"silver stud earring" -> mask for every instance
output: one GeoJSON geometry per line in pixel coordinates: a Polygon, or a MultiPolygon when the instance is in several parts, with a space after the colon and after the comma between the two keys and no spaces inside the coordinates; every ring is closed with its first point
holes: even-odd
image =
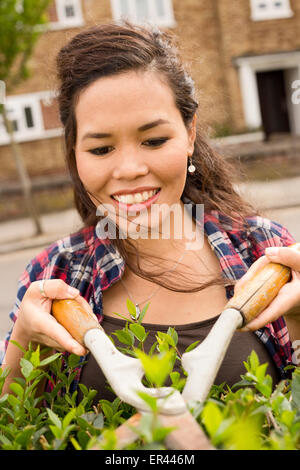
{"type": "Polygon", "coordinates": [[[192,160],[192,159],[193,158],[189,157],[190,159],[190,163],[188,167],[188,172],[190,173],[194,173],[196,169],[197,168],[193,165],[192,160]]]}

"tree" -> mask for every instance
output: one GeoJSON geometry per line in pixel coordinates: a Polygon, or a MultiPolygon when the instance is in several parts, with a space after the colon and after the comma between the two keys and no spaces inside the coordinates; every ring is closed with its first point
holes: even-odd
{"type": "MultiPolygon", "coordinates": [[[[30,76],[28,62],[33,53],[34,47],[41,33],[46,30],[47,19],[46,12],[49,5],[52,0],[0,0],[0,80],[4,82],[6,87],[6,93],[8,94],[22,81],[30,76]]],[[[10,144],[13,157],[15,160],[18,173],[21,183],[27,209],[35,225],[37,235],[43,232],[34,203],[32,193],[32,185],[25,166],[20,147],[15,139],[13,127],[11,122],[4,102],[0,107],[6,129],[10,137],[10,144]]]]}

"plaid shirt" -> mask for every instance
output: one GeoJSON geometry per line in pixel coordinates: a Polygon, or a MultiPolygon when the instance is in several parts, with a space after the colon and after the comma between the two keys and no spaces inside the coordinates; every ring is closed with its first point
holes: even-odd
{"type": "MultiPolygon", "coordinates": [[[[100,323],[103,317],[102,302],[102,292],[119,280],[123,273],[125,266],[125,262],[118,252],[114,249],[109,239],[98,239],[95,227],[91,225],[54,243],[35,257],[29,264],[19,280],[17,297],[13,310],[10,315],[13,322],[16,320],[21,301],[31,282],[42,279],[61,279],[68,284],[78,288],[81,294],[89,303],[100,323]]],[[[279,224],[259,216],[247,217],[248,228],[243,229],[237,224],[233,223],[231,219],[216,211],[204,214],[204,232],[212,249],[218,257],[224,277],[229,280],[226,292],[228,300],[233,294],[233,283],[244,275],[253,262],[263,255],[266,248],[270,246],[286,246],[296,242],[286,229],[279,224]]],[[[267,349],[279,371],[282,379],[289,377],[289,372],[284,370],[287,365],[292,364],[292,350],[288,332],[284,319],[280,318],[255,332],[267,349]]],[[[80,379],[81,368],[78,368],[77,375],[72,387],[74,391],[80,379]]],[[[10,330],[2,346],[2,354],[6,348],[11,334],[10,330]]],[[[194,207],[192,201],[184,198],[184,203],[190,203],[194,207]]]]}

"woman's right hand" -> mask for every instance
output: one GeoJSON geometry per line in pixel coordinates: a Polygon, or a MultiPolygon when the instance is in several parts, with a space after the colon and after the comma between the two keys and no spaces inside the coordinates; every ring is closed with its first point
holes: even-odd
{"type": "Polygon", "coordinates": [[[40,290],[40,281],[32,282],[25,294],[21,303],[20,308],[13,332],[13,339],[17,341],[26,348],[29,342],[38,343],[51,347],[59,351],[67,351],[81,356],[87,354],[87,350],[75,340],[65,328],[57,322],[55,318],[51,315],[52,299],[74,299],[86,310],[90,312],[94,315],[91,308],[86,300],[80,295],[79,290],[71,287],[60,279],[49,279],[44,281],[44,296],[40,290]]]}

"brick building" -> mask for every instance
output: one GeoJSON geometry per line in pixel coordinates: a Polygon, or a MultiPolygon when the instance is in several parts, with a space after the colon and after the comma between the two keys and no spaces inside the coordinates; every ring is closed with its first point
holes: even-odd
{"type": "MultiPolygon", "coordinates": [[[[14,123],[16,139],[20,142],[28,171],[32,177],[54,174],[63,174],[65,170],[62,146],[61,132],[54,95],[55,85],[55,56],[62,45],[82,28],[116,19],[123,15],[134,21],[152,21],[175,34],[182,54],[196,83],[200,105],[198,118],[211,130],[227,127],[231,132],[255,129],[263,129],[265,133],[282,132],[300,135],[300,92],[300,40],[300,0],[53,0],[49,10],[50,27],[40,38],[30,63],[31,77],[14,90],[13,96],[7,97],[7,106],[11,119],[14,123]]],[[[8,137],[0,120],[0,157],[1,165],[0,182],[17,179],[15,165],[10,153],[8,137]]]]}

